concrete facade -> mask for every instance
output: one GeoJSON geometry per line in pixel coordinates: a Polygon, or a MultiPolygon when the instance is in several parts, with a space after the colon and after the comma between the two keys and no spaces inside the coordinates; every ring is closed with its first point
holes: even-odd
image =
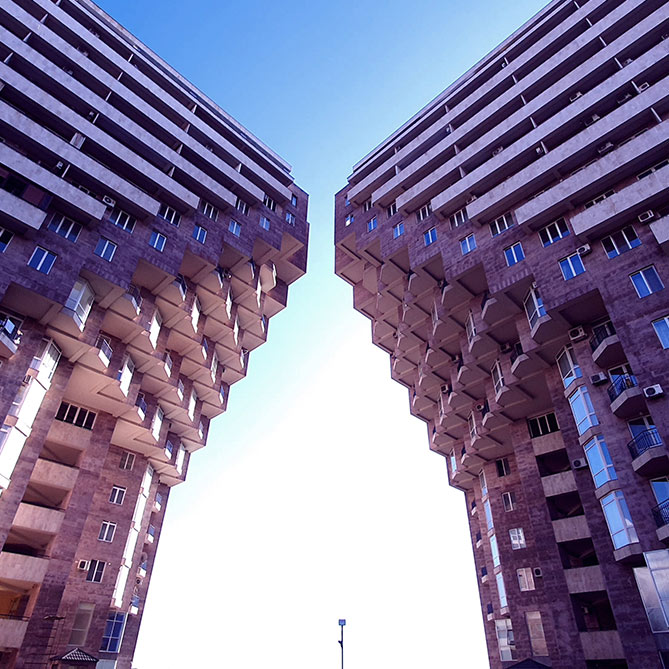
{"type": "Polygon", "coordinates": [[[89,0],[0,0],[0,505],[0,666],[10,668],[70,667],[66,654],[78,649],[97,659],[99,669],[130,669],[170,489],[185,480],[191,455],[206,444],[211,419],[226,410],[230,387],[247,374],[250,352],[266,341],[270,318],[286,307],[288,286],[306,272],[308,195],[293,182],[290,166],[89,0]]]}
{"type": "Polygon", "coordinates": [[[356,165],[335,200],[336,273],[352,286],[354,307],[371,320],[373,342],[390,353],[391,377],[408,388],[411,412],[426,423],[430,448],[445,457],[450,484],[465,493],[491,668],[509,667],[526,659],[557,668],[669,668],[669,611],[662,565],[669,560],[669,455],[669,318],[667,236],[669,216],[669,2],[637,0],[554,0],[356,165]]]}

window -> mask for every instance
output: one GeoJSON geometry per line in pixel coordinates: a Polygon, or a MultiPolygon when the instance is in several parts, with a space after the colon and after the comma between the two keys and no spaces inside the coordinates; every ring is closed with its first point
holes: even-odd
{"type": "Polygon", "coordinates": [[[668,618],[669,610],[669,590],[667,586],[669,579],[669,550],[656,550],[643,553],[647,566],[634,568],[634,573],[637,583],[651,627],[654,632],[660,632],[669,630],[668,618]]]}
{"type": "Polygon", "coordinates": [[[521,568],[517,570],[517,574],[519,586],[519,591],[530,591],[535,589],[535,586],[532,568],[521,568]]]}
{"type": "Polygon", "coordinates": [[[73,624],[68,643],[69,645],[78,646],[85,646],[94,611],[95,605],[91,603],[79,603],[75,615],[73,624]]]}
{"type": "Polygon", "coordinates": [[[207,234],[207,230],[203,227],[197,224],[195,224],[193,231],[192,236],[198,243],[204,244],[206,240],[207,234]]]}
{"type": "Polygon", "coordinates": [[[556,221],[539,230],[539,236],[544,248],[569,235],[569,231],[566,222],[562,217],[556,221]]]}
{"type": "Polygon", "coordinates": [[[515,643],[511,620],[507,618],[495,620],[495,630],[498,643],[500,658],[503,661],[510,661],[514,659],[515,643]]]}
{"type": "Polygon", "coordinates": [[[567,345],[560,353],[557,357],[557,363],[563,382],[564,388],[568,388],[576,379],[582,377],[582,373],[579,365],[577,362],[571,345],[567,345]]]}
{"type": "Polygon", "coordinates": [[[488,492],[487,483],[484,471],[482,469],[478,475],[482,498],[487,496],[488,492]]]}
{"type": "Polygon", "coordinates": [[[432,213],[431,203],[427,203],[418,209],[417,216],[418,221],[422,221],[429,217],[432,213]]]}
{"type": "Polygon", "coordinates": [[[126,621],[126,614],[118,611],[110,611],[109,615],[107,619],[100,649],[101,652],[118,653],[120,649],[126,621]]]}
{"type": "Polygon", "coordinates": [[[502,494],[502,499],[505,512],[514,511],[517,507],[516,497],[514,492],[506,492],[502,494]]]}
{"type": "Polygon", "coordinates": [[[477,432],[474,414],[470,413],[468,417],[468,421],[469,433],[471,439],[473,440],[477,436],[477,432]]]}
{"type": "Polygon", "coordinates": [[[260,225],[263,229],[268,230],[270,230],[270,220],[265,216],[261,216],[260,219],[260,225]]]}
{"type": "Polygon", "coordinates": [[[367,226],[367,231],[370,232],[377,228],[377,219],[378,218],[374,217],[368,221],[367,226]]]}
{"type": "Polygon", "coordinates": [[[131,453],[125,452],[121,456],[119,464],[119,468],[123,470],[132,470],[134,465],[135,459],[135,455],[131,453]]]}
{"type": "Polygon", "coordinates": [[[491,374],[493,382],[495,394],[498,395],[504,386],[504,379],[500,363],[498,359],[495,363],[491,369],[491,374]]]}
{"type": "Polygon", "coordinates": [[[370,211],[372,207],[372,200],[370,199],[366,201],[365,201],[363,205],[363,211],[366,212],[370,211]]]}
{"type": "Polygon", "coordinates": [[[114,504],[121,505],[123,504],[124,499],[126,492],[126,488],[118,486],[113,486],[110,495],[109,501],[114,504]]]}
{"type": "Polygon", "coordinates": [[[4,253],[4,252],[13,238],[14,234],[0,226],[0,253],[4,253]]]}
{"type": "Polygon", "coordinates": [[[650,175],[654,172],[668,165],[669,165],[669,159],[664,159],[655,165],[651,167],[637,175],[637,179],[640,180],[650,175]]]}
{"type": "Polygon", "coordinates": [[[198,397],[196,392],[194,388],[190,392],[188,407],[188,415],[191,421],[193,421],[195,413],[198,397]]]}
{"type": "Polygon", "coordinates": [[[596,197],[591,200],[584,203],[584,208],[589,208],[603,201],[609,197],[615,194],[614,190],[611,189],[596,197]]]}
{"type": "Polygon", "coordinates": [[[669,349],[669,316],[665,316],[652,322],[653,327],[659,340],[661,344],[664,349],[669,349]]]}
{"type": "Polygon", "coordinates": [[[149,245],[158,251],[163,252],[167,238],[163,235],[157,231],[153,230],[150,237],[149,245]]]}
{"type": "Polygon", "coordinates": [[[76,223],[69,219],[59,214],[55,214],[48,225],[48,229],[71,242],[76,242],[82,228],[80,224],[76,223]]]}
{"type": "Polygon", "coordinates": [[[82,279],[78,279],[75,283],[65,303],[65,307],[73,312],[73,316],[80,330],[83,330],[93,305],[95,295],[88,282],[82,279]]]}
{"type": "Polygon", "coordinates": [[[585,268],[582,261],[581,257],[577,252],[558,261],[564,279],[567,280],[571,279],[585,272],[585,268]]]}
{"type": "Polygon", "coordinates": [[[56,420],[72,424],[79,427],[89,430],[93,429],[92,428],[97,414],[88,410],[62,401],[59,408],[55,416],[56,420]]]}
{"type": "Polygon", "coordinates": [[[596,487],[597,488],[609,481],[616,480],[617,477],[606,443],[602,437],[597,436],[587,442],[584,448],[589,467],[596,487]]]}
{"type": "Polygon", "coordinates": [[[514,224],[510,214],[508,212],[502,216],[496,219],[490,223],[491,236],[494,237],[513,227],[514,224]]]}
{"type": "Polygon", "coordinates": [[[126,212],[119,209],[114,209],[110,216],[110,222],[127,232],[132,233],[135,226],[135,218],[126,212]]]}
{"type": "Polygon", "coordinates": [[[540,437],[553,432],[559,431],[559,426],[554,411],[546,414],[528,419],[528,430],[532,439],[540,437]]]}
{"type": "Polygon", "coordinates": [[[247,215],[248,213],[249,207],[248,203],[247,203],[240,198],[238,197],[236,201],[236,209],[242,213],[242,214],[247,215]]]}
{"type": "Polygon", "coordinates": [[[293,227],[296,223],[296,218],[294,214],[290,212],[286,212],[285,217],[286,222],[293,227]]]}
{"type": "Polygon", "coordinates": [[[345,222],[345,226],[347,227],[353,223],[355,219],[353,215],[351,214],[349,214],[346,218],[345,222]]]}
{"type": "Polygon", "coordinates": [[[91,560],[90,563],[86,578],[86,581],[92,582],[99,583],[101,582],[106,564],[104,561],[96,560],[91,560]]]}
{"type": "Polygon", "coordinates": [[[20,329],[22,325],[22,320],[4,313],[0,312],[0,332],[15,342],[20,335],[20,329]]]}
{"type": "Polygon", "coordinates": [[[602,245],[609,259],[616,257],[632,249],[641,245],[641,242],[632,226],[628,226],[613,234],[602,239],[602,245]]]}
{"type": "Polygon", "coordinates": [[[127,397],[135,368],[134,362],[130,356],[126,356],[117,376],[117,379],[120,383],[120,389],[127,397]]]}
{"type": "Polygon", "coordinates": [[[229,231],[234,235],[239,237],[241,234],[241,225],[236,221],[231,219],[229,223],[229,231]]]}
{"type": "Polygon", "coordinates": [[[265,194],[263,200],[263,204],[272,211],[276,211],[276,203],[269,195],[265,194]]]}
{"type": "Polygon", "coordinates": [[[466,210],[464,208],[452,214],[449,218],[450,223],[452,230],[464,224],[468,220],[468,216],[466,210]]]}
{"type": "Polygon", "coordinates": [[[524,299],[524,306],[530,327],[533,328],[539,319],[547,314],[545,309],[537,287],[532,287],[524,299]]]}
{"type": "Polygon", "coordinates": [[[100,530],[98,538],[99,541],[108,542],[112,542],[113,540],[117,525],[115,523],[107,521],[103,521],[100,530]]]}
{"type": "Polygon", "coordinates": [[[292,193],[291,198],[291,205],[295,207],[298,205],[298,199],[296,195],[292,193]]]}
{"type": "Polygon", "coordinates": [[[17,197],[22,198],[28,186],[28,184],[22,180],[13,175],[8,175],[2,185],[3,189],[17,197]]]}
{"type": "Polygon", "coordinates": [[[496,575],[496,582],[498,591],[500,606],[502,608],[507,608],[508,604],[506,593],[505,586],[502,573],[501,572],[496,575]]]}
{"type": "Polygon", "coordinates": [[[202,213],[207,217],[215,221],[217,220],[218,216],[218,209],[214,206],[206,201],[202,201],[202,213]]]}
{"type": "Polygon", "coordinates": [[[393,201],[387,208],[387,215],[389,219],[397,213],[397,206],[396,201],[393,201]]]}
{"type": "Polygon", "coordinates": [[[526,548],[526,545],[523,528],[511,528],[509,532],[511,543],[512,550],[517,550],[526,548]]]}
{"type": "Polygon", "coordinates": [[[435,227],[432,227],[423,234],[424,242],[425,246],[428,246],[436,242],[437,238],[437,232],[435,227]]]}
{"type": "Polygon", "coordinates": [[[94,254],[109,262],[111,262],[117,249],[117,245],[111,241],[101,236],[94,250],[94,254]]]}
{"type": "Polygon", "coordinates": [[[465,330],[467,337],[468,342],[471,346],[471,344],[475,337],[477,333],[473,315],[474,314],[470,311],[468,315],[467,319],[465,323],[465,330]]]}
{"type": "Polygon", "coordinates": [[[396,224],[393,228],[393,239],[395,239],[403,235],[405,231],[404,224],[405,223],[401,222],[396,224]]]}
{"type": "Polygon", "coordinates": [[[466,255],[471,252],[477,248],[476,243],[475,236],[473,233],[468,235],[464,238],[460,240],[460,244],[462,255],[466,255]]]}
{"type": "Polygon", "coordinates": [[[153,347],[156,348],[159,335],[162,325],[162,318],[160,312],[156,309],[153,315],[149,328],[149,340],[153,347]]]}
{"type": "Polygon", "coordinates": [[[504,249],[504,253],[507,265],[509,267],[514,265],[520,262],[525,258],[521,242],[517,242],[511,246],[504,249]]]}
{"type": "Polygon", "coordinates": [[[160,433],[162,426],[164,418],[164,412],[160,406],[158,406],[154,415],[151,428],[152,435],[157,442],[160,437],[160,433]]]}
{"type": "Polygon", "coordinates": [[[643,298],[648,296],[653,293],[661,291],[664,286],[654,266],[652,265],[630,275],[630,278],[635,288],[639,298],[643,298]]]}
{"type": "Polygon", "coordinates": [[[572,412],[578,431],[580,436],[590,428],[599,424],[586,386],[581,386],[569,397],[569,401],[572,412]]]}
{"type": "Polygon", "coordinates": [[[180,214],[173,208],[165,204],[161,204],[158,214],[158,216],[162,218],[171,224],[178,227],[180,222],[180,214]]]}
{"type": "MultiPolygon", "coordinates": [[[[197,332],[201,313],[202,310],[200,302],[197,296],[193,300],[191,311],[191,323],[194,331],[197,332]]],[[[206,351],[206,340],[203,340],[203,347],[205,347],[205,353],[206,351]]]]}
{"type": "Polygon", "coordinates": [[[493,534],[490,538],[490,545],[492,558],[494,567],[500,567],[500,560],[497,542],[496,535],[493,534]]]}
{"type": "Polygon", "coordinates": [[[57,256],[53,253],[37,245],[28,263],[28,266],[33,268],[42,273],[49,274],[56,260],[57,256]]]}
{"type": "Polygon", "coordinates": [[[509,476],[511,472],[509,463],[508,458],[501,458],[496,461],[496,465],[497,473],[498,477],[502,477],[509,476]]]}
{"type": "Polygon", "coordinates": [[[614,548],[617,549],[629,544],[639,541],[622,491],[617,490],[602,498],[601,503],[610,533],[614,548]]]}
{"type": "Polygon", "coordinates": [[[487,498],[483,504],[484,508],[484,512],[486,519],[487,530],[490,531],[494,529],[494,523],[492,515],[490,502],[487,498]]]}
{"type": "Polygon", "coordinates": [[[180,475],[183,471],[183,466],[184,464],[186,451],[182,442],[178,447],[175,463],[176,470],[180,475]]]}
{"type": "Polygon", "coordinates": [[[540,612],[536,611],[527,611],[525,614],[532,650],[532,654],[535,656],[548,656],[548,650],[543,627],[540,612]]]}

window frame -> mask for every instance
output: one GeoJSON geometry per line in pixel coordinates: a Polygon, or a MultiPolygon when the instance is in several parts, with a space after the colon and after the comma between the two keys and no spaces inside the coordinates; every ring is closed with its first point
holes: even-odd
{"type": "Polygon", "coordinates": [[[204,245],[206,241],[207,235],[207,229],[197,223],[195,223],[193,230],[192,236],[195,241],[199,243],[204,245]]]}
{"type": "Polygon", "coordinates": [[[106,566],[106,562],[101,560],[93,559],[89,563],[89,567],[87,571],[86,580],[87,582],[96,583],[101,583],[104,576],[106,566]]]}
{"type": "Polygon", "coordinates": [[[602,247],[609,260],[621,255],[641,245],[641,241],[632,225],[628,225],[605,237],[601,241],[602,247]],[[607,250],[607,242],[611,248],[607,250]],[[631,230],[632,235],[628,235],[631,230]]]}
{"type": "Polygon", "coordinates": [[[583,445],[584,451],[594,483],[596,489],[605,484],[618,478],[605,439],[600,435],[596,435],[583,445]]]}
{"type": "Polygon", "coordinates": [[[541,242],[544,248],[545,248],[570,235],[570,232],[566,220],[562,217],[539,229],[538,234],[541,242]],[[553,230],[554,227],[555,233],[553,230]]]}
{"type": "Polygon", "coordinates": [[[425,231],[423,234],[424,247],[428,247],[432,245],[437,241],[438,237],[437,233],[436,226],[432,226],[432,227],[425,231]]]}
{"type": "Polygon", "coordinates": [[[467,255],[475,250],[476,250],[477,246],[475,237],[475,233],[472,232],[463,238],[459,240],[462,256],[467,255]]]}
{"type": "Polygon", "coordinates": [[[396,239],[405,234],[405,229],[404,222],[400,221],[393,226],[393,239],[396,239]]]}
{"type": "Polygon", "coordinates": [[[82,225],[68,218],[61,214],[56,213],[52,217],[47,227],[47,229],[53,232],[63,238],[73,243],[76,243],[82,229],[82,225]]]}
{"type": "Polygon", "coordinates": [[[167,237],[158,231],[154,229],[151,232],[150,238],[148,243],[150,247],[157,251],[161,253],[163,252],[167,241],[167,237]]]}
{"type": "Polygon", "coordinates": [[[127,488],[123,487],[124,486],[113,485],[110,494],[108,502],[119,506],[123,505],[127,491],[127,488]]]}
{"type": "Polygon", "coordinates": [[[131,234],[133,233],[135,227],[136,221],[135,217],[134,217],[127,212],[119,208],[114,208],[109,217],[110,222],[115,226],[131,234]]]}
{"type": "Polygon", "coordinates": [[[565,257],[561,258],[558,262],[563,278],[566,281],[570,280],[585,273],[586,269],[580,254],[577,251],[565,257]]]}
{"type": "Polygon", "coordinates": [[[117,523],[110,521],[102,521],[100,529],[98,536],[98,541],[108,543],[112,543],[114,538],[117,527],[117,523]]]}
{"type": "Polygon", "coordinates": [[[519,263],[525,259],[525,256],[521,241],[518,241],[503,249],[507,267],[511,267],[519,263]]]}
{"type": "Polygon", "coordinates": [[[624,493],[620,490],[615,490],[605,496],[600,500],[602,508],[613,545],[615,550],[639,541],[625,498],[624,493]],[[621,523],[620,529],[615,529],[611,522],[614,520],[621,523]],[[622,543],[617,539],[624,534],[622,543]],[[607,513],[611,510],[611,516],[607,513]],[[613,513],[618,514],[615,518],[613,513]]]}
{"type": "Polygon", "coordinates": [[[593,406],[587,387],[582,385],[578,387],[569,395],[568,400],[574,421],[576,425],[579,436],[583,434],[592,427],[599,425],[599,421],[593,406]],[[582,402],[580,409],[584,409],[584,413],[583,418],[579,421],[577,415],[574,410],[574,406],[577,400],[582,402]]]}
{"type": "Polygon", "coordinates": [[[634,287],[638,297],[641,299],[664,290],[665,286],[654,264],[652,264],[630,274],[629,277],[634,287]],[[653,277],[652,280],[656,285],[652,287],[645,273],[649,273],[653,277]],[[644,294],[640,291],[640,286],[643,286],[644,290],[644,294]],[[641,282],[637,282],[634,277],[639,277],[641,282]]]}
{"type": "Polygon", "coordinates": [[[665,350],[669,349],[669,315],[653,320],[651,324],[659,341],[661,346],[665,350]]]}
{"type": "Polygon", "coordinates": [[[33,251],[29,260],[28,261],[27,266],[32,268],[41,273],[48,275],[53,268],[57,259],[58,255],[47,249],[38,245],[33,251]],[[34,259],[40,250],[43,254],[38,261],[34,262],[34,259]],[[44,269],[44,268],[48,263],[48,268],[44,269]]]}

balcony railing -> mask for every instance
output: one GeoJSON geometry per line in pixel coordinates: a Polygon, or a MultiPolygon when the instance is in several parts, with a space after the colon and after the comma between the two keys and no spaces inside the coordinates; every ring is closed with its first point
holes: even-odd
{"type": "Polygon", "coordinates": [[[624,391],[637,386],[638,384],[636,377],[628,374],[616,376],[612,384],[607,388],[608,395],[611,402],[615,401],[624,391]]]}
{"type": "Polygon", "coordinates": [[[593,328],[593,334],[589,341],[591,349],[594,352],[601,344],[607,338],[616,334],[613,324],[609,322],[593,328]]]}
{"type": "Polygon", "coordinates": [[[99,336],[97,341],[96,346],[107,360],[107,365],[110,362],[113,354],[113,350],[108,339],[103,336],[99,336]]]}
{"type": "Polygon", "coordinates": [[[514,343],[510,357],[510,361],[512,365],[519,356],[523,354],[523,351],[521,343],[519,341],[514,343]]]}
{"type": "Polygon", "coordinates": [[[633,459],[638,457],[651,448],[662,446],[663,442],[656,428],[653,427],[641,432],[628,442],[628,448],[633,459]]]}
{"type": "Polygon", "coordinates": [[[652,509],[652,513],[657,527],[660,528],[669,524],[669,500],[666,500],[652,509]]]}
{"type": "Polygon", "coordinates": [[[142,420],[146,416],[147,408],[147,403],[143,396],[139,395],[136,400],[135,405],[141,413],[142,420]]]}

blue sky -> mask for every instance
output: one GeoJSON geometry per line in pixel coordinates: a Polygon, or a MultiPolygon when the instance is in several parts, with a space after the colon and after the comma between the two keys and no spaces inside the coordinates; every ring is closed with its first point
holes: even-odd
{"type": "Polygon", "coordinates": [[[544,2],[529,0],[501,3],[493,0],[386,2],[344,0],[338,3],[190,0],[102,0],[99,5],[290,163],[296,180],[310,195],[311,238],[308,274],[290,289],[288,309],[271,321],[268,343],[252,354],[247,378],[232,388],[228,412],[213,423],[207,447],[192,457],[188,482],[174,490],[170,501],[135,660],[137,669],[200,667],[326,669],[340,667],[337,619],[346,616],[346,668],[351,669],[464,666],[474,669],[488,666],[463,496],[448,487],[444,459],[429,452],[424,424],[410,416],[406,391],[390,380],[388,356],[372,345],[369,321],[352,310],[351,288],[333,275],[333,194],[344,186],[352,165],[541,8],[544,2]]]}

